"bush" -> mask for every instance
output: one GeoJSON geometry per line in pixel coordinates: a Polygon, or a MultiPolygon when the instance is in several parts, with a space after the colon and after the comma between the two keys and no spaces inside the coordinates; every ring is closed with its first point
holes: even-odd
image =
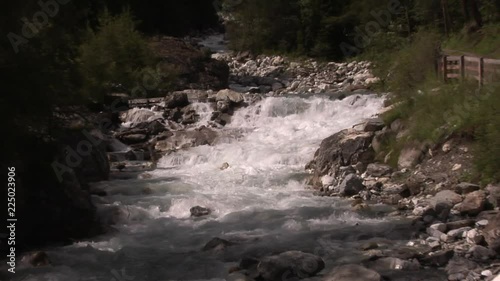
{"type": "Polygon", "coordinates": [[[435,63],[438,56],[439,46],[439,40],[440,36],[436,33],[431,31],[420,31],[414,35],[410,43],[404,47],[392,57],[391,64],[384,63],[384,62],[376,64],[383,69],[378,69],[378,73],[388,73],[384,80],[388,90],[394,92],[397,97],[405,99],[409,96],[412,96],[414,92],[420,88],[425,81],[432,77],[435,77],[435,63]]]}
{"type": "Polygon", "coordinates": [[[87,38],[80,48],[81,54],[79,60],[84,81],[83,89],[85,94],[90,97],[98,100],[102,100],[104,94],[116,88],[126,89],[128,92],[132,89],[140,78],[145,69],[154,62],[153,56],[148,46],[147,42],[135,28],[135,22],[130,12],[126,11],[121,14],[116,16],[111,16],[106,10],[98,21],[98,26],[95,31],[89,28],[87,38]]]}

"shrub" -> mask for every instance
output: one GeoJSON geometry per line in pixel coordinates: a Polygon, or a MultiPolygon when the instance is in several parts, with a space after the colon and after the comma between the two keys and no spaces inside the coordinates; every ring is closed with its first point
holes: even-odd
{"type": "Polygon", "coordinates": [[[106,10],[98,21],[98,26],[95,31],[89,28],[87,38],[80,48],[81,54],[79,60],[84,81],[83,90],[86,95],[95,99],[101,100],[105,93],[117,87],[130,91],[139,79],[145,68],[153,63],[153,56],[148,46],[147,42],[135,28],[135,22],[130,12],[125,11],[121,14],[116,16],[111,16],[106,10]]]}

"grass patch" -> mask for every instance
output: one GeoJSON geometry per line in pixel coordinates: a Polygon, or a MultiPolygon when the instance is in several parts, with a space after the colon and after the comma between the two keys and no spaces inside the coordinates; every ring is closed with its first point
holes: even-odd
{"type": "Polygon", "coordinates": [[[470,53],[492,58],[500,59],[500,35],[500,25],[496,24],[492,24],[482,27],[478,32],[463,32],[453,35],[443,43],[443,49],[457,50],[456,54],[459,55],[467,53],[470,53]]]}

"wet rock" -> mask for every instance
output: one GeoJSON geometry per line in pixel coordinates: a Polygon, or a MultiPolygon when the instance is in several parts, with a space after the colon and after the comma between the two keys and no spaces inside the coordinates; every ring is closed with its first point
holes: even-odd
{"type": "Polygon", "coordinates": [[[207,251],[212,250],[219,251],[224,249],[227,247],[234,245],[234,243],[217,237],[216,237],[212,239],[202,248],[203,251],[207,251]]]}
{"type": "Polygon", "coordinates": [[[382,119],[380,118],[371,118],[373,119],[369,119],[364,125],[364,126],[363,130],[366,132],[373,132],[378,131],[383,129],[385,125],[382,119]]]}
{"type": "Polygon", "coordinates": [[[243,102],[244,100],[244,98],[242,94],[228,89],[223,89],[225,90],[220,90],[216,95],[216,101],[229,101],[235,104],[239,104],[243,102]]]}
{"type": "Polygon", "coordinates": [[[39,267],[46,266],[50,264],[51,264],[50,260],[46,252],[42,251],[38,251],[28,254],[21,259],[26,262],[35,267],[39,267]]]}
{"type": "Polygon", "coordinates": [[[120,137],[120,140],[126,144],[136,144],[141,143],[146,141],[148,137],[147,136],[146,134],[127,134],[129,135],[124,135],[120,137]]]}
{"type": "Polygon", "coordinates": [[[486,199],[486,195],[484,191],[478,190],[467,194],[464,200],[454,208],[458,211],[463,215],[476,215],[483,211],[485,209],[486,199]]]}
{"type": "Polygon", "coordinates": [[[208,208],[199,206],[195,206],[195,207],[190,208],[190,212],[192,217],[199,217],[209,215],[211,212],[212,211],[208,208]]]}
{"type": "Polygon", "coordinates": [[[459,194],[467,194],[480,189],[480,186],[478,185],[465,182],[464,182],[457,184],[455,187],[455,192],[459,194]]]}
{"type": "Polygon", "coordinates": [[[170,109],[177,108],[181,108],[186,106],[189,105],[189,102],[187,94],[183,92],[175,92],[166,96],[164,100],[165,106],[166,108],[170,109]]]}
{"type": "Polygon", "coordinates": [[[449,261],[454,255],[454,251],[452,250],[440,250],[442,251],[432,252],[420,259],[420,261],[423,265],[436,266],[440,267],[443,266],[447,265],[449,261]]]}
{"type": "Polygon", "coordinates": [[[372,176],[375,177],[380,177],[388,175],[390,175],[393,171],[392,167],[388,165],[384,164],[375,163],[372,163],[368,164],[366,171],[367,174],[372,176]]]}
{"type": "Polygon", "coordinates": [[[373,162],[374,155],[374,151],[370,148],[370,144],[373,137],[373,134],[369,132],[360,132],[352,130],[343,130],[323,140],[312,161],[306,165],[306,169],[311,169],[313,172],[313,176],[310,183],[316,187],[321,187],[321,177],[328,174],[339,178],[340,167],[345,166],[355,165],[359,162],[367,164],[373,162]]]}
{"type": "Polygon", "coordinates": [[[418,261],[415,260],[411,261],[407,261],[402,259],[391,257],[384,257],[386,258],[381,258],[371,262],[367,263],[367,267],[378,272],[393,270],[417,270],[421,267],[418,261]]]}
{"type": "Polygon", "coordinates": [[[344,179],[338,188],[340,194],[344,196],[352,196],[358,194],[358,193],[366,188],[363,184],[363,180],[358,176],[354,174],[348,174],[344,179]]]}
{"type": "Polygon", "coordinates": [[[325,264],[321,257],[311,254],[298,251],[289,251],[273,256],[263,257],[257,267],[257,270],[263,280],[267,280],[272,281],[276,280],[278,281],[283,279],[281,278],[289,278],[296,277],[300,279],[314,276],[324,268],[325,264]]]}
{"type": "Polygon", "coordinates": [[[229,168],[230,167],[228,163],[226,161],[225,164],[224,162],[220,168],[220,170],[225,170],[229,168]]]}
{"type": "Polygon", "coordinates": [[[322,281],[354,281],[352,280],[361,281],[382,281],[381,275],[375,271],[359,265],[352,264],[350,265],[345,265],[334,268],[331,272],[325,275],[322,281]]]}
{"type": "Polygon", "coordinates": [[[378,243],[374,242],[368,242],[366,243],[362,245],[361,245],[360,249],[364,251],[375,249],[379,247],[378,243]]]}

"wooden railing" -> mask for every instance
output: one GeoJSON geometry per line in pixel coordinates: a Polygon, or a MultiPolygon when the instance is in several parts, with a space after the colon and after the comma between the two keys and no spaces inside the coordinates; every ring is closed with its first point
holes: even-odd
{"type": "Polygon", "coordinates": [[[440,76],[446,82],[453,79],[465,80],[468,79],[474,79],[478,81],[480,85],[491,82],[496,82],[500,81],[500,60],[471,56],[461,55],[463,56],[449,55],[444,54],[438,61],[438,68],[440,76]]]}

